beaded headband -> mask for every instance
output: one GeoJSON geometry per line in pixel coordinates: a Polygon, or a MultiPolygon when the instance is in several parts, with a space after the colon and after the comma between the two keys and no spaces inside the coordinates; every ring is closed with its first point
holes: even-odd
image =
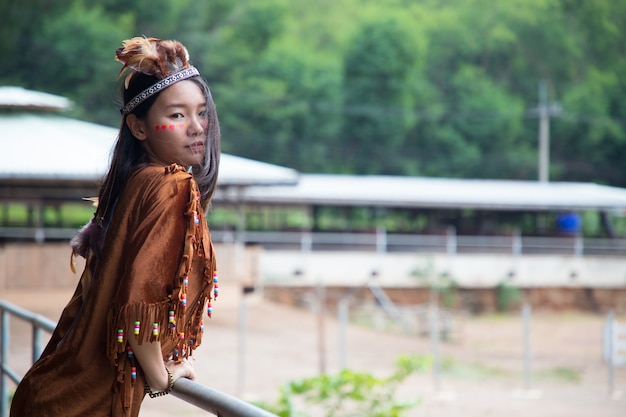
{"type": "Polygon", "coordinates": [[[136,107],[145,100],[171,85],[183,80],[197,76],[199,76],[199,71],[194,67],[189,67],[171,75],[159,81],[140,93],[128,102],[120,111],[123,116],[128,114],[136,107]]]}

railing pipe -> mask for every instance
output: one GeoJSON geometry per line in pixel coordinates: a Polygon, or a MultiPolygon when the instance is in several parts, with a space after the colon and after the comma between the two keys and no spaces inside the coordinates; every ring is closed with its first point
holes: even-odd
{"type": "Polygon", "coordinates": [[[206,411],[213,413],[218,417],[277,417],[276,415],[268,412],[244,401],[214,389],[205,386],[188,379],[177,379],[171,394],[206,411]]]}
{"type": "MultiPolygon", "coordinates": [[[[34,363],[42,353],[42,338],[41,331],[53,332],[56,326],[55,322],[44,317],[0,299],[1,332],[0,336],[0,417],[6,417],[8,413],[8,378],[18,385],[21,379],[8,365],[10,326],[10,314],[28,322],[33,326],[32,358],[34,363]]],[[[187,379],[178,379],[171,394],[219,417],[277,417],[277,416],[235,397],[207,387],[187,379]]]]}

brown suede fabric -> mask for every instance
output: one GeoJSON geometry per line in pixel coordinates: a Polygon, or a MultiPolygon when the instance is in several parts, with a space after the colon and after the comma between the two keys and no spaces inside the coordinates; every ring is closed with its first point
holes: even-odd
{"type": "Polygon", "coordinates": [[[141,343],[156,341],[161,343],[164,359],[172,357],[179,361],[188,356],[201,342],[204,311],[213,289],[213,275],[216,270],[215,258],[195,179],[181,167],[150,165],[137,172],[130,178],[117,206],[106,236],[102,252],[97,263],[93,252],[88,253],[86,266],[74,295],[64,310],[50,341],[39,360],[28,372],[18,387],[12,402],[11,417],[28,416],[137,416],[144,396],[144,375],[135,357],[128,352],[128,337],[137,337],[141,343]],[[137,374],[135,382],[130,376],[133,366],[137,374]],[[152,331],[158,325],[158,336],[152,331]],[[139,320],[139,333],[134,331],[139,320]]]}

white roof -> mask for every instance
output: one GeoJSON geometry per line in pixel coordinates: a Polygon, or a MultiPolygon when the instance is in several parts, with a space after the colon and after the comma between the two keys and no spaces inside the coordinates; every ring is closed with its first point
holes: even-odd
{"type": "Polygon", "coordinates": [[[41,114],[0,114],[0,125],[5,137],[0,146],[0,178],[83,179],[100,179],[106,171],[109,159],[109,154],[118,131],[112,128],[63,117],[41,114]]]}
{"type": "Polygon", "coordinates": [[[550,182],[544,183],[534,181],[459,179],[412,177],[332,175],[320,174],[301,174],[299,182],[291,186],[276,186],[267,188],[249,187],[242,191],[240,198],[248,202],[261,202],[267,204],[309,205],[371,206],[442,208],[468,208],[498,210],[576,210],[589,209],[618,210],[623,212],[626,208],[626,189],[589,183],[550,182]]]}
{"type": "MultiPolygon", "coordinates": [[[[626,189],[587,183],[580,183],[492,180],[475,180],[413,177],[298,174],[295,170],[222,153],[218,186],[247,186],[235,193],[236,198],[246,202],[266,204],[371,206],[453,208],[472,208],[498,210],[571,210],[594,209],[626,211],[626,189]],[[257,185],[275,185],[261,188],[257,185]]],[[[0,113],[0,127],[4,137],[0,145],[0,180],[23,179],[38,180],[76,180],[88,182],[100,180],[107,170],[111,151],[118,133],[117,129],[50,114],[20,112],[0,113]]],[[[67,108],[71,103],[63,97],[26,90],[18,87],[0,87],[0,108],[58,110],[67,108]]]]}
{"type": "MultiPolygon", "coordinates": [[[[0,126],[4,138],[0,144],[0,179],[57,179],[100,180],[108,168],[109,158],[118,133],[118,129],[49,114],[10,113],[6,114],[0,113],[0,126]]],[[[299,176],[295,170],[222,153],[218,185],[256,185],[294,183],[299,176]]]]}
{"type": "Polygon", "coordinates": [[[20,87],[4,86],[0,88],[0,107],[20,108],[24,108],[59,111],[68,109],[71,105],[71,101],[64,97],[56,95],[29,90],[20,87]]]}

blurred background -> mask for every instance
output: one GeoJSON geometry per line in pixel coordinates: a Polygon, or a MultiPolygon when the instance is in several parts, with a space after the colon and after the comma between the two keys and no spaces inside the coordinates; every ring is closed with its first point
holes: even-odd
{"type": "Polygon", "coordinates": [[[189,0],[87,1],[4,0],[0,5],[0,51],[2,55],[0,83],[61,95],[74,101],[73,115],[81,119],[117,127],[119,120],[114,86],[120,65],[112,58],[122,39],[142,35],[178,39],[188,47],[192,60],[209,82],[218,105],[224,136],[224,152],[290,167],[302,172],[410,175],[481,178],[536,179],[538,108],[547,105],[550,117],[550,179],[591,181],[618,186],[626,185],[623,161],[625,152],[624,9],[622,2],[565,0],[463,1],[371,1],[357,0],[301,2],[282,0],[235,1],[231,0],[199,1],[189,0]]]}
{"type": "MultiPolygon", "coordinates": [[[[216,336],[207,356],[198,358],[199,381],[291,417],[279,395],[301,405],[305,394],[314,399],[310,415],[361,416],[619,416],[626,410],[626,336],[621,336],[626,318],[626,121],[626,2],[607,0],[319,0],[314,2],[281,0],[0,1],[0,297],[56,320],[78,280],[67,269],[67,241],[92,215],[93,207],[81,198],[94,196],[120,121],[116,53],[123,39],[141,35],[180,40],[211,87],[221,123],[223,158],[219,188],[208,217],[219,257],[223,296],[212,323],[216,336]]],[[[28,368],[30,357],[21,347],[30,343],[30,329],[12,319],[10,358],[21,375],[28,368]]],[[[176,398],[147,402],[144,415],[205,415],[176,398]]]]}

